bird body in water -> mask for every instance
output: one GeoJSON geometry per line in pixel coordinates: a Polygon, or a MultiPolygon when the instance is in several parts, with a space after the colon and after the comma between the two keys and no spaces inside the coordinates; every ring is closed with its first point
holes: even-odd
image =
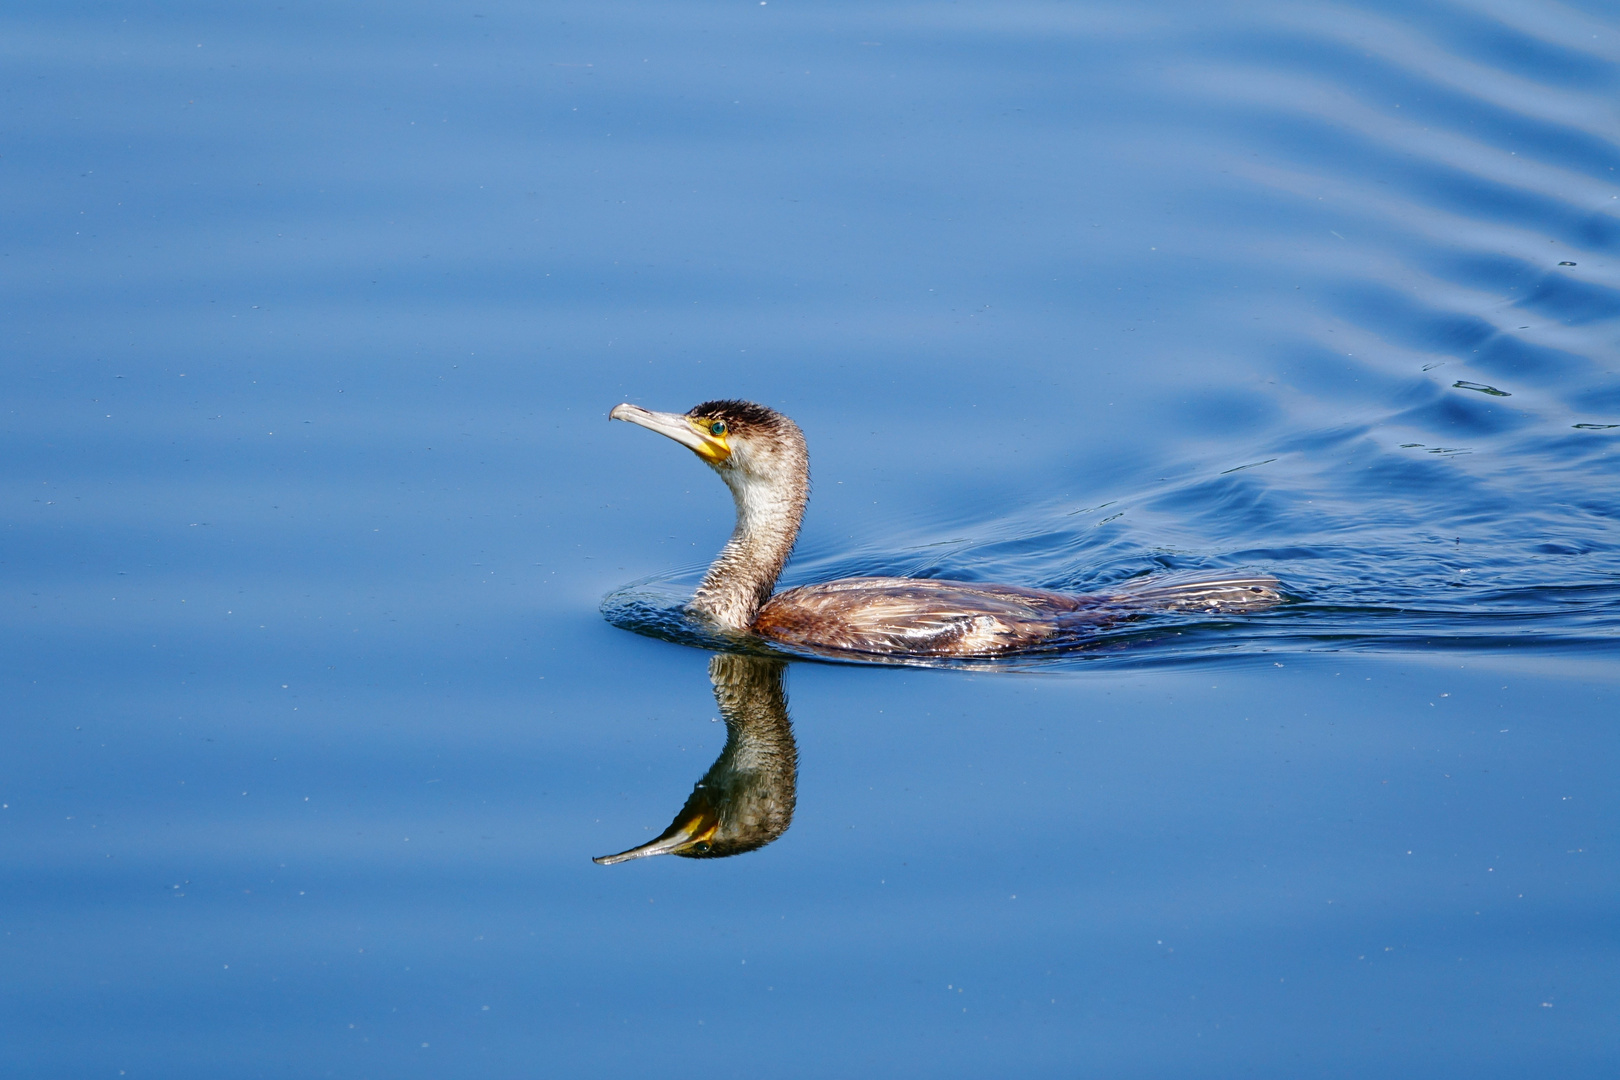
{"type": "Polygon", "coordinates": [[[609,416],[648,428],[688,447],[721,476],[732,492],[737,512],[736,529],[706,574],[689,604],[690,611],[730,633],[750,633],[784,645],[823,652],[909,657],[992,657],[1067,645],[1094,629],[1130,615],[1164,611],[1247,612],[1272,606],[1281,600],[1276,579],[1261,575],[1163,575],[1129,581],[1105,594],[1080,595],[1008,585],[898,577],[849,578],[773,591],[798,535],[809,492],[808,452],[802,432],[791,419],[765,406],[734,399],[703,402],[684,414],[653,412],[627,403],[616,406],[609,416]]]}

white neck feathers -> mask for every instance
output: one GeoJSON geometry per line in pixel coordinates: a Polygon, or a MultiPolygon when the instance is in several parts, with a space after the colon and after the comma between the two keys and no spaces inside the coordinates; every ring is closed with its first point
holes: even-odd
{"type": "Polygon", "coordinates": [[[808,497],[808,472],[802,438],[795,429],[790,445],[772,451],[743,455],[718,470],[732,491],[737,513],[736,529],[697,589],[692,606],[727,629],[745,632],[769,597],[795,543],[808,497]]]}

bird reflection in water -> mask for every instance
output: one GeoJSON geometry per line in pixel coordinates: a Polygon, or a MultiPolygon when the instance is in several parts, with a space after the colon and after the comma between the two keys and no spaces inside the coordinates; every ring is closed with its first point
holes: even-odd
{"type": "Polygon", "coordinates": [[[784,661],[771,658],[718,653],[710,660],[709,671],[717,704],[727,729],[726,745],[667,829],[653,841],[620,853],[593,859],[605,865],[655,855],[672,854],[693,858],[715,858],[740,854],[770,844],[789,828],[795,805],[797,754],[783,686],[784,661]]]}

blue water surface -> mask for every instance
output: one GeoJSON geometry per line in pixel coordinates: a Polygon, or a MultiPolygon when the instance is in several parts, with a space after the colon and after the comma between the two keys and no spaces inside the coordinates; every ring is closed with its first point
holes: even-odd
{"type": "Polygon", "coordinates": [[[590,1076],[1611,1077],[1619,1065],[1620,769],[1620,18],[1609,3],[725,2],[16,3],[0,12],[4,510],[0,538],[5,753],[0,756],[0,1073],[23,1077],[590,1076]],[[1269,571],[1290,601],[1257,616],[1142,619],[1066,655],[953,670],[800,662],[784,676],[799,762],[792,828],[737,858],[590,862],[658,836],[727,742],[703,649],[681,634],[679,603],[732,528],[725,488],[683,449],[605,417],[619,400],[674,411],[716,396],[763,401],[805,428],[815,489],[787,585],[852,574],[914,574],[1084,591],[1157,570],[1269,571]]]}

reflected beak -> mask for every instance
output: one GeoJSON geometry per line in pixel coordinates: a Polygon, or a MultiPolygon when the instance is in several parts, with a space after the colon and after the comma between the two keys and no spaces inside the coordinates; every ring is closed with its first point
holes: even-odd
{"type": "Polygon", "coordinates": [[[711,837],[718,827],[720,816],[705,804],[695,813],[688,814],[684,813],[661,835],[653,841],[617,854],[593,858],[593,862],[603,865],[611,865],[635,859],[664,854],[678,854],[690,847],[711,837]]]}
{"type": "Polygon", "coordinates": [[[659,433],[691,449],[710,464],[716,464],[729,456],[729,448],[722,440],[717,440],[698,430],[691,418],[683,414],[650,411],[628,403],[621,403],[611,410],[609,420],[623,420],[659,433]]]}

